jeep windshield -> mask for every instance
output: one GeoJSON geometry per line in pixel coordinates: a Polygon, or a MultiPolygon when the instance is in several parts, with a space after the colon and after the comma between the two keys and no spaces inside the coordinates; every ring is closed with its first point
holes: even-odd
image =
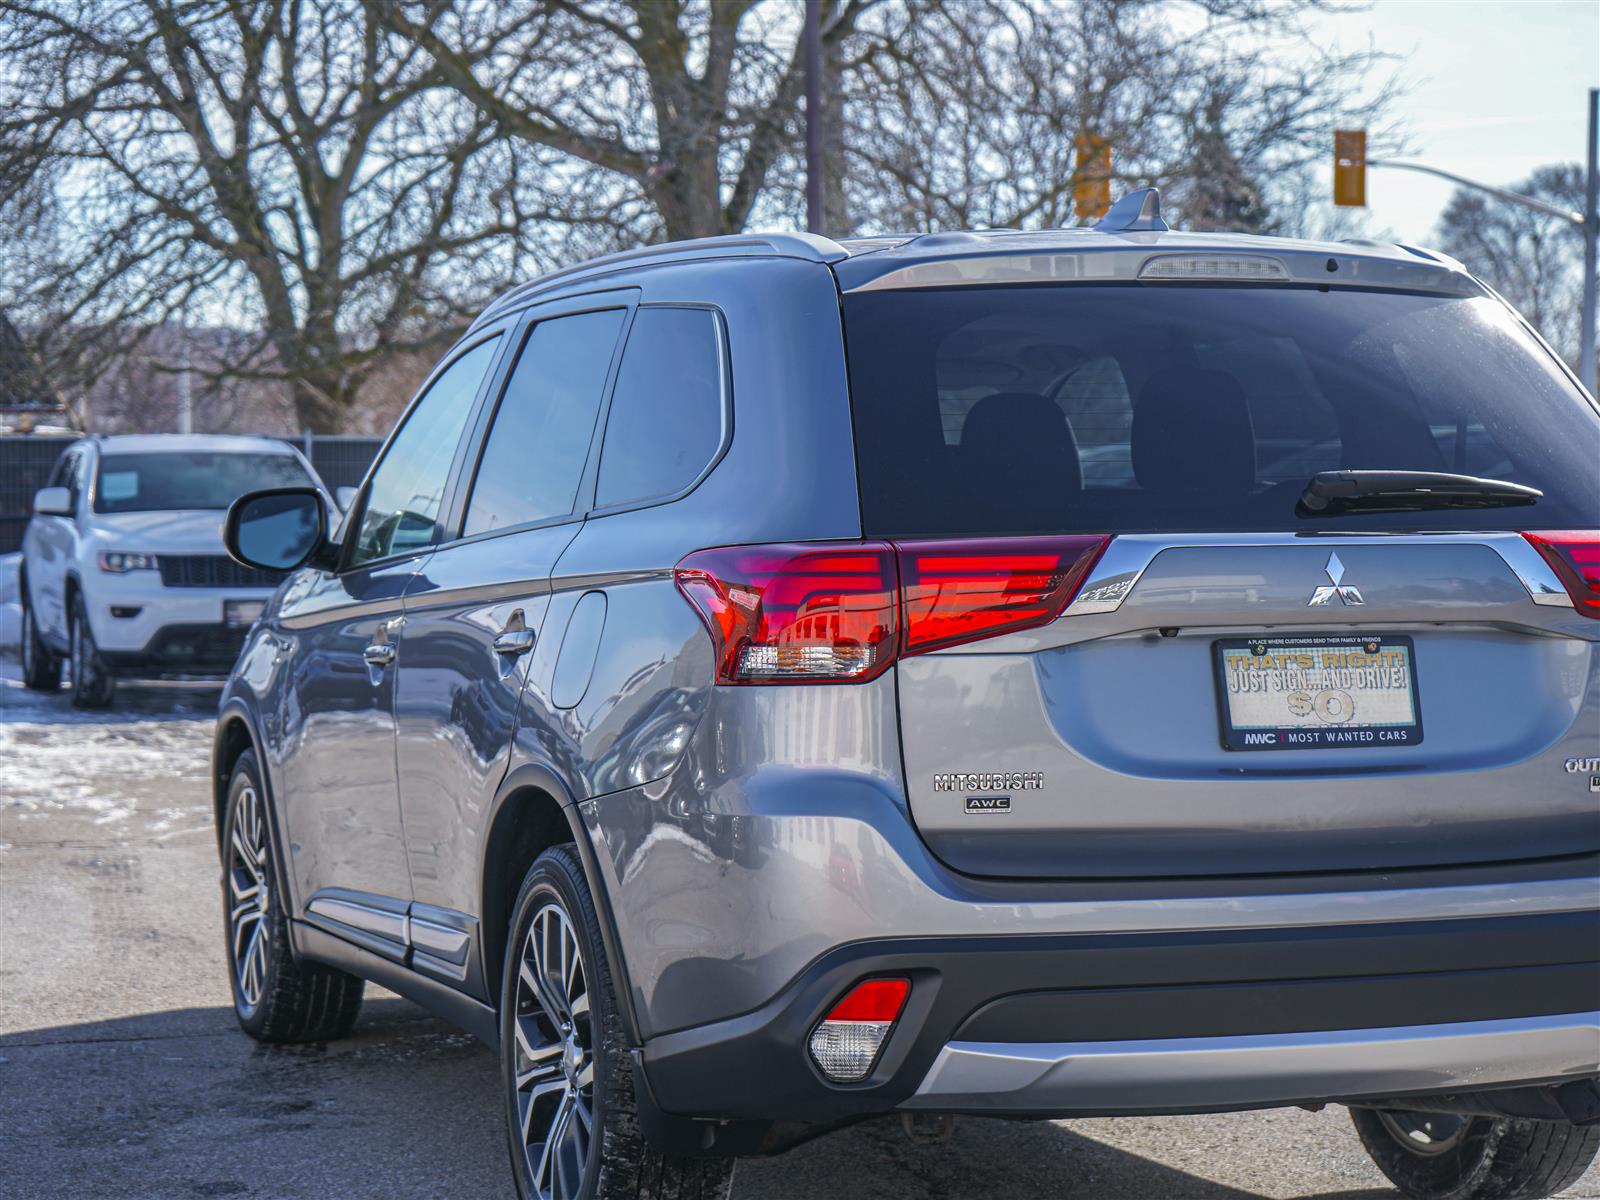
{"type": "Polygon", "coordinates": [[[182,451],[146,453],[106,453],[100,461],[95,490],[94,511],[101,513],[183,510],[223,510],[244,493],[268,488],[315,485],[298,460],[288,454],[258,454],[182,451]]]}
{"type": "Polygon", "coordinates": [[[843,300],[865,533],[869,536],[1169,531],[1329,531],[1334,522],[1297,517],[1296,505],[1311,478],[1325,471],[1444,472],[1521,485],[1544,493],[1532,507],[1352,507],[1338,516],[1337,528],[1362,531],[1600,527],[1600,414],[1551,358],[1496,300],[1412,293],[1287,287],[1106,284],[952,288],[849,294],[843,300]]]}

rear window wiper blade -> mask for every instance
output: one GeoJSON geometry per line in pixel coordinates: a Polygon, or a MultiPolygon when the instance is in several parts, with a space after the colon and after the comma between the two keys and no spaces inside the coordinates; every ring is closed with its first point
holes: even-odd
{"type": "Polygon", "coordinates": [[[1337,470],[1319,472],[1309,480],[1296,505],[1296,514],[1303,518],[1331,516],[1350,511],[1401,511],[1446,508],[1483,508],[1532,505],[1544,496],[1541,490],[1520,484],[1451,473],[1423,471],[1337,470]]]}

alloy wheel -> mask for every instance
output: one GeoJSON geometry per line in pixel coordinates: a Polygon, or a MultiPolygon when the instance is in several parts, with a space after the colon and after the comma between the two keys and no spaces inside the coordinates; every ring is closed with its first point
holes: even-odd
{"type": "Polygon", "coordinates": [[[551,899],[536,911],[520,952],[513,1030],[513,1076],[522,1147],[534,1195],[543,1200],[574,1200],[582,1188],[594,1130],[594,1036],[586,975],[579,944],[570,919],[560,904],[551,899]]]}
{"type": "Polygon", "coordinates": [[[1469,1122],[1466,1117],[1452,1114],[1411,1111],[1378,1110],[1378,1116],[1385,1128],[1396,1141],[1411,1152],[1426,1157],[1441,1155],[1453,1150],[1465,1132],[1469,1122]]]}
{"type": "Polygon", "coordinates": [[[229,851],[228,878],[229,928],[235,979],[240,997],[247,1009],[253,1010],[260,1002],[266,979],[269,935],[266,922],[270,901],[267,840],[263,813],[256,789],[248,784],[238,793],[229,851]]]}

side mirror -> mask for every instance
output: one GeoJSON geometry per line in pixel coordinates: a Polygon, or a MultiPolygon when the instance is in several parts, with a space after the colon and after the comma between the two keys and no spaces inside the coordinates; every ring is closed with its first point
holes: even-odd
{"type": "Polygon", "coordinates": [[[347,513],[359,494],[359,488],[344,486],[336,489],[334,494],[335,502],[342,513],[347,513]]]}
{"type": "Polygon", "coordinates": [[[322,496],[314,488],[282,488],[249,493],[236,500],[228,511],[223,531],[224,544],[229,554],[243,564],[267,571],[284,572],[296,569],[310,560],[327,544],[327,515],[322,496]]]}
{"type": "Polygon", "coordinates": [[[34,494],[33,509],[34,514],[70,517],[74,515],[71,491],[65,487],[56,486],[41,488],[34,494]]]}

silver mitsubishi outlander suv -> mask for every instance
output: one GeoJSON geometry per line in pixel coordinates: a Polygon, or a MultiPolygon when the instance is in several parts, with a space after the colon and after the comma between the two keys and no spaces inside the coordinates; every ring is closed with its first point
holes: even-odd
{"type": "Polygon", "coordinates": [[[1134,193],[1094,229],[966,232],[847,241],[792,234],[723,237],[621,253],[532,280],[491,304],[422,387],[342,519],[313,487],[257,491],[231,507],[225,541],[240,563],[289,574],[250,633],[223,696],[213,758],[228,951],[239,1022],[268,1043],[332,1039],[352,1029],[366,979],[403,993],[499,1047],[514,1180],[523,1197],[722,1196],[737,1156],[772,1153],[860,1118],[889,1114],[1056,1118],[1345,1104],[1370,1156],[1405,1196],[1468,1200],[1551,1196],[1581,1176],[1600,1139],[1600,409],[1527,323],[1455,261],[1409,246],[1170,232],[1153,193],[1134,193]]]}

